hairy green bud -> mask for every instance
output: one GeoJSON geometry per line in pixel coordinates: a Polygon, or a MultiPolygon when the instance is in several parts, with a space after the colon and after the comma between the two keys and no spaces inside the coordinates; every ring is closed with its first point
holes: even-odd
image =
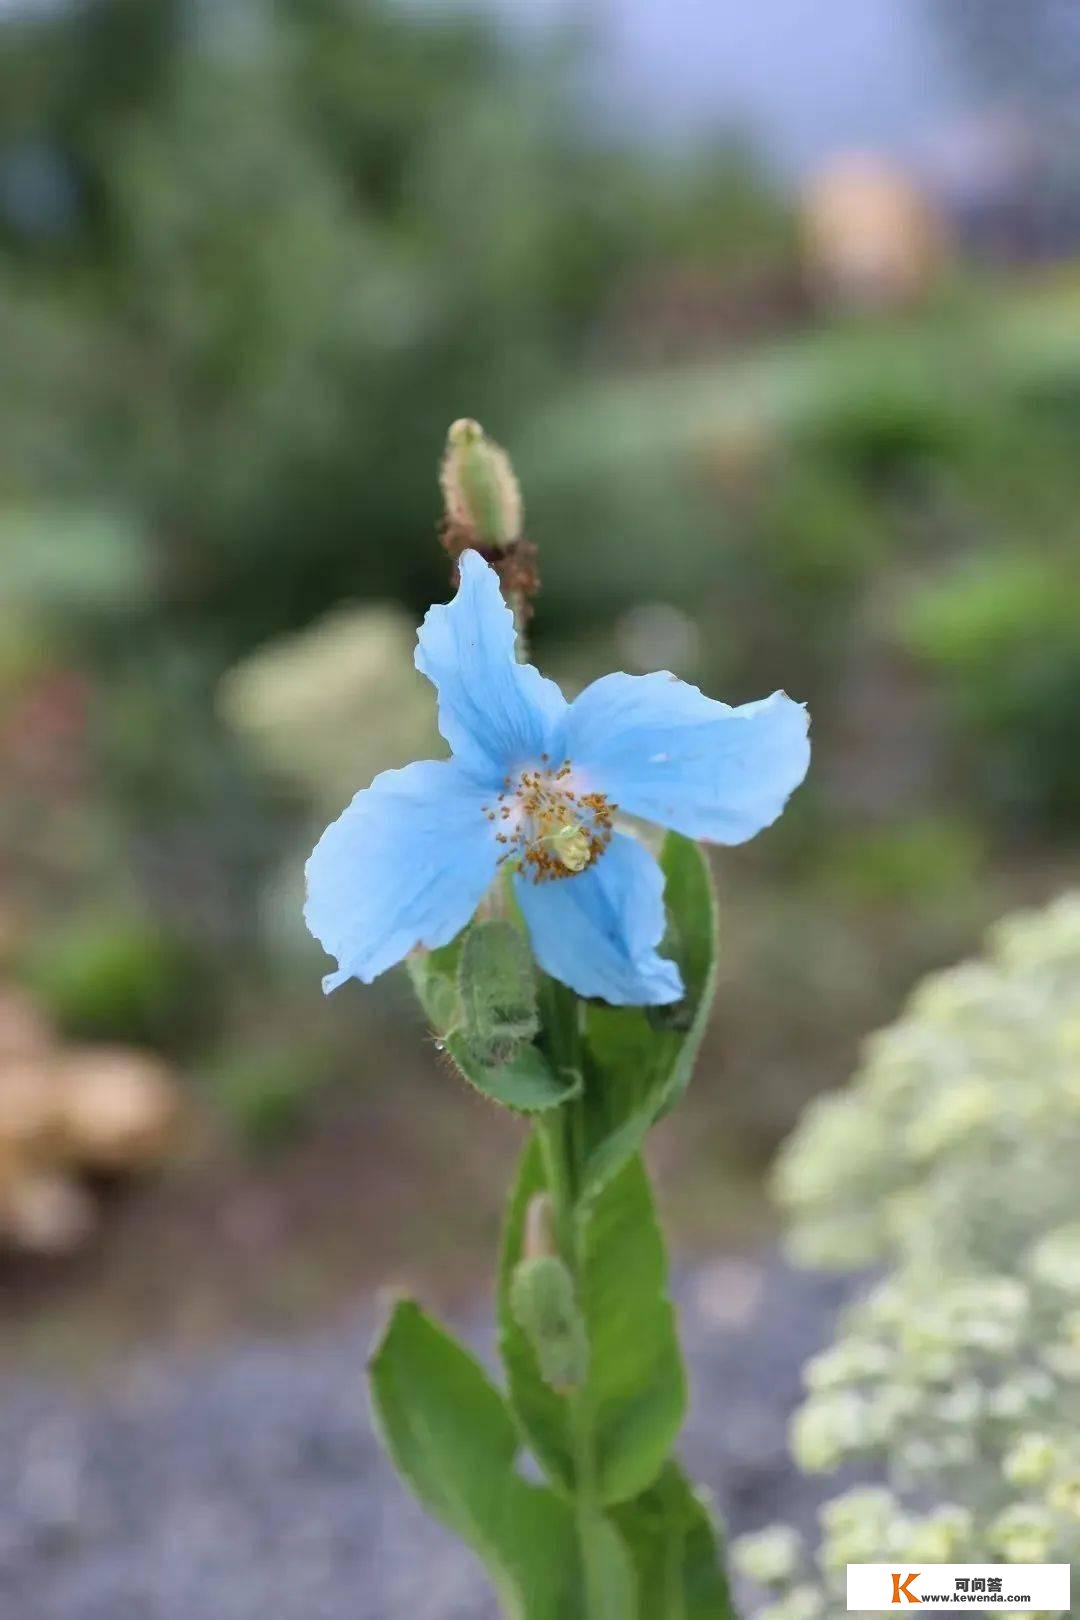
{"type": "Polygon", "coordinates": [[[461,1032],[475,1060],[487,1068],[508,1064],[522,1047],[534,1039],[539,1027],[534,969],[527,945],[519,930],[508,921],[493,920],[475,923],[465,935],[459,960],[458,979],[462,1017],[461,1032]]]}
{"type": "Polygon", "coordinates": [[[519,486],[506,452],[486,435],[478,422],[464,418],[453,423],[449,431],[440,473],[446,520],[466,540],[486,549],[503,550],[513,545],[522,537],[523,505],[519,486]]]}
{"type": "Polygon", "coordinates": [[[575,1296],[573,1280],[565,1263],[555,1255],[541,1255],[520,1262],[514,1270],[510,1292],[510,1304],[515,1318],[534,1352],[542,1378],[556,1393],[565,1394],[583,1385],[587,1374],[588,1346],[584,1323],[575,1296]]]}

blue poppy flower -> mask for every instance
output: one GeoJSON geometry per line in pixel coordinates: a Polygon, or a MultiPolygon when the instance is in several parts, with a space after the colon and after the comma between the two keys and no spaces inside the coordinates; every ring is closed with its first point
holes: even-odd
{"type": "Polygon", "coordinates": [[[430,609],[419,632],[415,665],[437,688],[439,728],[453,757],[382,772],[324,833],[307,863],[306,925],[340,966],[322,982],[328,992],[352,976],[368,983],[418,947],[442,947],[468,923],[502,863],[512,859],[517,896],[539,966],[579,994],[619,1005],[670,1003],[683,994],[679,968],[656,952],[665,928],[662,872],[645,845],[613,824],[618,810],[695,838],[736,845],[773,822],[808,768],[807,711],[782,693],[732,709],[667,673],[604,676],[568,704],[556,684],[516,661],[514,623],[493,570],[471,550],[460,559],[460,587],[452,602],[430,609]]]}

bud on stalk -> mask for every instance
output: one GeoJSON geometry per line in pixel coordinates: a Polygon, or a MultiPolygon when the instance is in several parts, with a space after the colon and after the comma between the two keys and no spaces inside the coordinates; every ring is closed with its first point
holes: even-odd
{"type": "MultiPolygon", "coordinates": [[[[535,561],[535,548],[524,536],[521,492],[509,458],[504,449],[488,437],[479,423],[464,417],[451,424],[439,475],[444,505],[444,518],[441,533],[442,544],[455,563],[466,549],[476,549],[498,573],[503,594],[513,610],[519,633],[523,631],[532,613],[531,602],[539,584],[535,561]]],[[[519,656],[524,656],[524,645],[519,646],[519,656]]]]}
{"type": "Polygon", "coordinates": [[[565,1263],[555,1255],[543,1255],[524,1259],[514,1268],[510,1290],[511,1311],[533,1350],[541,1377],[557,1394],[566,1395],[585,1384],[588,1370],[588,1343],[585,1326],[577,1301],[572,1277],[565,1263]]]}
{"type": "Polygon", "coordinates": [[[505,450],[486,436],[480,424],[464,417],[453,423],[449,431],[440,473],[447,523],[470,533],[478,550],[504,551],[521,539],[523,511],[520,489],[505,450]]]}

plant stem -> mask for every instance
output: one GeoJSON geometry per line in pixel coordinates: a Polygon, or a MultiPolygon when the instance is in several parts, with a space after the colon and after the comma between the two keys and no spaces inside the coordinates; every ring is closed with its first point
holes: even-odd
{"type": "MultiPolygon", "coordinates": [[[[584,1115],[582,1098],[578,1096],[551,1114],[538,1116],[537,1125],[561,1257],[573,1276],[579,1306],[584,1309],[584,1276],[576,1205],[583,1171],[584,1115]]],[[[584,1580],[584,1620],[609,1620],[604,1566],[596,1533],[603,1521],[597,1491],[596,1462],[591,1399],[587,1388],[580,1388],[568,1396],[575,1474],[574,1508],[584,1580]]],[[[575,996],[549,981],[542,1003],[549,1050],[558,1067],[581,1068],[580,1004],[575,996]]]]}
{"type": "Polygon", "coordinates": [[[548,1190],[552,1201],[556,1236],[559,1253],[577,1282],[576,1247],[574,1232],[574,1198],[569,1170],[564,1116],[567,1110],[563,1108],[537,1118],[535,1127],[540,1144],[548,1190]]]}
{"type": "Polygon", "coordinates": [[[595,1533],[601,1522],[601,1513],[597,1497],[595,1463],[591,1418],[587,1396],[581,1391],[571,1396],[575,1463],[575,1514],[585,1587],[585,1620],[607,1620],[609,1608],[606,1598],[606,1580],[595,1533]]]}

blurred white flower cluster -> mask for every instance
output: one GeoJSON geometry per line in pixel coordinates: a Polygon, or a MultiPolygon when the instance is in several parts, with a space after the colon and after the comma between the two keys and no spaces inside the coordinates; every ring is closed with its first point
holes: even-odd
{"type": "Polygon", "coordinates": [[[774,1593],[766,1620],[811,1620],[844,1613],[845,1564],[894,1558],[927,1561],[1080,1561],[1080,897],[1071,893],[1041,911],[1014,916],[994,929],[987,958],[935,976],[920,985],[900,1021],[870,1041],[862,1070],[847,1091],[815,1102],[780,1157],[775,1186],[791,1220],[791,1248],[799,1262],[839,1268],[877,1264],[881,1280],[845,1315],[836,1342],[805,1369],[808,1396],[792,1424],[792,1447],[799,1467],[814,1474],[860,1458],[875,1462],[887,1483],[849,1491],[821,1509],[821,1542],[812,1561],[789,1531],[772,1528],[735,1544],[742,1573],[774,1593]]]}
{"type": "Polygon", "coordinates": [[[263,942],[281,957],[308,960],[314,948],[302,921],[304,862],[314,831],[328,814],[336,814],[381,771],[403,766],[416,757],[440,757],[446,749],[437,735],[430,684],[414,669],[415,625],[406,610],[388,603],[343,605],[299,632],[278,638],[251,653],[225,675],[217,696],[222,717],[264,770],[311,812],[311,823],[298,834],[296,845],[266,882],[259,907],[263,942]]]}
{"type": "Polygon", "coordinates": [[[429,686],[414,670],[415,626],[406,611],[386,603],[340,607],[304,630],[256,650],[227,674],[220,690],[220,705],[227,724],[247,741],[264,766],[319,802],[317,807],[338,810],[378,772],[441,749],[434,728],[434,707],[429,686]]]}

